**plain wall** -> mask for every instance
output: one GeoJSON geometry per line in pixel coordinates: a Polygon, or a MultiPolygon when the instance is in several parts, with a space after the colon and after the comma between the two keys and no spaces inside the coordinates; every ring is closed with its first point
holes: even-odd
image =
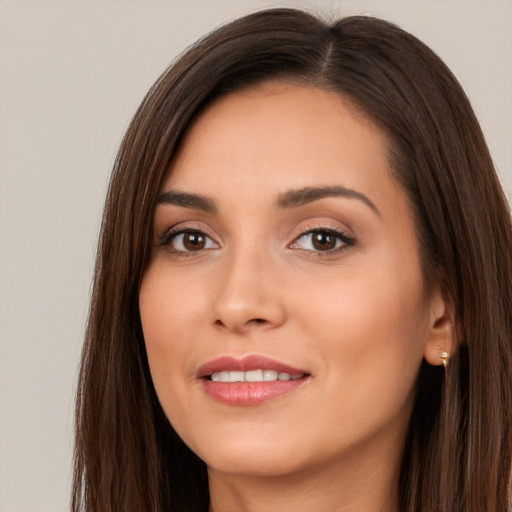
{"type": "Polygon", "coordinates": [[[68,509],[71,468],[74,394],[77,368],[87,310],[97,234],[105,191],[115,152],[129,120],[148,88],[175,56],[212,27],[258,8],[280,5],[308,6],[321,13],[372,13],[395,22],[420,37],[444,59],[463,84],[477,112],[508,195],[512,189],[511,121],[512,117],[512,2],[508,0],[448,0],[272,2],[252,0],[97,1],[48,1],[0,0],[0,429],[0,512],[62,512],[68,509]]]}

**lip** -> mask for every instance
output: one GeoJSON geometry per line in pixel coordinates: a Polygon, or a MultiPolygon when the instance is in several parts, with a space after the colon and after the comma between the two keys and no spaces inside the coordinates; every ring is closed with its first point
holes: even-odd
{"type": "Polygon", "coordinates": [[[243,406],[256,405],[285,395],[302,387],[305,383],[310,381],[311,374],[305,370],[296,368],[276,360],[260,355],[251,355],[241,358],[237,358],[230,356],[223,356],[208,362],[201,366],[197,372],[197,377],[201,382],[205,393],[216,401],[233,406],[243,406]],[[288,373],[293,376],[304,375],[301,379],[285,381],[245,382],[216,382],[206,378],[213,373],[223,371],[249,371],[259,369],[288,373]]]}
{"type": "Polygon", "coordinates": [[[197,377],[202,378],[206,377],[216,372],[223,371],[248,371],[260,369],[265,370],[273,370],[280,372],[288,373],[292,375],[310,374],[308,371],[294,367],[268,357],[259,355],[250,355],[242,358],[237,358],[230,356],[222,356],[206,363],[199,368],[197,372],[197,377]]]}

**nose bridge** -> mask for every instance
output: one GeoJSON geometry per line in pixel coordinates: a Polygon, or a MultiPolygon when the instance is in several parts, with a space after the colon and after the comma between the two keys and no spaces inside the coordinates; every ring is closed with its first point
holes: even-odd
{"type": "Polygon", "coordinates": [[[233,331],[241,331],[259,326],[278,326],[284,319],[284,306],[281,302],[277,281],[277,266],[269,249],[264,245],[248,240],[234,245],[228,252],[224,261],[222,271],[217,274],[216,292],[213,299],[213,319],[216,325],[221,325],[233,331]]]}

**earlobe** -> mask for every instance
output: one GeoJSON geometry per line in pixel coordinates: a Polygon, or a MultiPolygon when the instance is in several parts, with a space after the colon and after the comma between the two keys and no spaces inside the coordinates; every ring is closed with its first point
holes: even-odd
{"type": "Polygon", "coordinates": [[[443,297],[441,293],[436,293],[431,302],[431,306],[428,331],[425,344],[424,357],[427,362],[434,366],[444,365],[446,367],[450,358],[454,351],[455,347],[455,318],[454,309],[451,303],[443,297]]]}

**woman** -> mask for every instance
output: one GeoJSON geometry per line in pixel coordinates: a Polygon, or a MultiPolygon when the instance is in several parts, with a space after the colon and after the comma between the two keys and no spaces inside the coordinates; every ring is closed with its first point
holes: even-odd
{"type": "Polygon", "coordinates": [[[512,455],[511,339],[512,321],[512,242],[509,212],[482,135],[467,98],[445,65],[416,38],[385,22],[367,17],[348,17],[329,25],[301,11],[283,9],[256,13],[222,27],[188,50],[154,85],[132,121],[118,154],[106,204],[78,394],[74,510],[229,511],[233,510],[498,511],[509,511],[512,455]]]}

